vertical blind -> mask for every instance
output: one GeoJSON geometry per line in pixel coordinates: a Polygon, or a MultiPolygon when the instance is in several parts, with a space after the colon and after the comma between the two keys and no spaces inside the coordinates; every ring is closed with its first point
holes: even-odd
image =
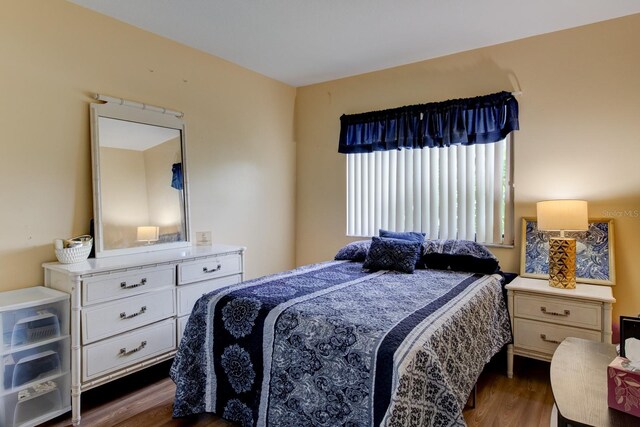
{"type": "Polygon", "coordinates": [[[347,154],[347,234],[353,236],[375,236],[380,228],[402,231],[424,231],[429,239],[465,239],[491,244],[513,244],[513,219],[511,177],[511,140],[509,136],[495,143],[467,145],[453,145],[448,147],[366,152],[347,154]]]}

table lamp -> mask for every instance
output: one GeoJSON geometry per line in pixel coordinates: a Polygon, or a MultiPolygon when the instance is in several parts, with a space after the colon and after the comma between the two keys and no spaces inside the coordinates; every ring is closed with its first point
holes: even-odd
{"type": "Polygon", "coordinates": [[[537,202],[537,229],[543,231],[560,231],[560,237],[553,237],[549,239],[549,286],[565,289],[574,289],[576,285],[576,239],[565,237],[565,231],[588,231],[588,223],[587,202],[580,200],[550,200],[537,202]]]}
{"type": "Polygon", "coordinates": [[[138,226],[137,229],[137,241],[145,241],[148,246],[152,242],[159,241],[159,226],[138,226]]]}

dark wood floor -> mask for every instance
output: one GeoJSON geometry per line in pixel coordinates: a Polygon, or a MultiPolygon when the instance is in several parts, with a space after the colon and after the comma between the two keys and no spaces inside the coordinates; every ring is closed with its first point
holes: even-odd
{"type": "MultiPolygon", "coordinates": [[[[235,427],[235,424],[224,421],[213,415],[204,415],[183,419],[172,419],[171,415],[175,386],[167,375],[170,364],[164,363],[89,391],[82,395],[82,426],[154,427],[167,426],[176,427],[197,426],[220,427],[235,427]]],[[[524,358],[516,358],[514,379],[509,380],[505,375],[506,367],[505,355],[500,354],[488,365],[479,380],[476,409],[465,409],[464,414],[468,426],[508,426],[531,427],[549,426],[550,417],[553,401],[549,379],[549,364],[524,358]]],[[[49,427],[69,426],[71,421],[69,413],[43,425],[49,427]]]]}

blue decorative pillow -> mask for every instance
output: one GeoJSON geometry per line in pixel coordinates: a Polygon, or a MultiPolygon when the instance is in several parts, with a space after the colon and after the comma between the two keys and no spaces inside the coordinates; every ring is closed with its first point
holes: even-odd
{"type": "Polygon", "coordinates": [[[379,230],[379,236],[385,238],[391,238],[419,242],[422,244],[425,240],[426,234],[418,232],[396,232],[380,229],[379,230]]]}
{"type": "Polygon", "coordinates": [[[423,245],[424,254],[422,258],[427,268],[459,271],[489,274],[496,273],[499,269],[499,263],[496,257],[484,246],[475,242],[467,240],[426,240],[423,245]]]}
{"type": "Polygon", "coordinates": [[[420,256],[421,243],[407,240],[373,237],[370,247],[363,265],[363,268],[375,271],[378,270],[393,270],[408,273],[413,273],[416,263],[420,256]]]}
{"type": "MultiPolygon", "coordinates": [[[[422,245],[425,241],[426,234],[418,232],[394,232],[382,229],[379,229],[379,233],[380,237],[385,238],[391,238],[410,241],[418,242],[422,245]]],[[[424,254],[422,247],[421,247],[419,256],[416,262],[415,268],[424,268],[425,264],[422,258],[423,252],[424,254]]]]}
{"type": "Polygon", "coordinates": [[[363,240],[361,241],[351,242],[340,249],[335,256],[334,260],[343,260],[356,261],[361,262],[365,260],[368,251],[371,244],[371,240],[363,240]]]}

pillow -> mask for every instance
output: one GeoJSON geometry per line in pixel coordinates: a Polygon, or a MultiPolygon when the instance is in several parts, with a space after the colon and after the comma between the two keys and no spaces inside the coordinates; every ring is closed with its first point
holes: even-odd
{"type": "Polygon", "coordinates": [[[386,230],[380,229],[379,234],[380,237],[397,239],[406,240],[423,243],[427,234],[418,232],[394,232],[386,230]]]}
{"type": "Polygon", "coordinates": [[[496,257],[482,245],[472,241],[466,240],[428,240],[423,243],[424,254],[422,258],[427,268],[446,270],[451,270],[469,272],[487,274],[492,274],[499,270],[499,263],[496,257]]]}
{"type": "Polygon", "coordinates": [[[365,260],[368,251],[371,244],[371,240],[363,240],[361,241],[351,242],[340,249],[335,256],[334,260],[343,260],[356,261],[361,262],[365,260]]]}
{"type": "MultiPolygon", "coordinates": [[[[394,232],[382,229],[379,229],[379,233],[380,237],[385,238],[391,238],[410,241],[418,242],[422,245],[424,243],[426,235],[425,233],[415,232],[394,232]]],[[[415,268],[421,269],[425,267],[424,262],[422,258],[423,252],[422,246],[420,249],[420,253],[416,262],[415,268]]]]}
{"type": "Polygon", "coordinates": [[[363,265],[363,268],[374,271],[379,270],[393,270],[408,273],[413,273],[417,261],[420,257],[421,243],[406,240],[386,238],[373,237],[370,247],[363,265]]]}

